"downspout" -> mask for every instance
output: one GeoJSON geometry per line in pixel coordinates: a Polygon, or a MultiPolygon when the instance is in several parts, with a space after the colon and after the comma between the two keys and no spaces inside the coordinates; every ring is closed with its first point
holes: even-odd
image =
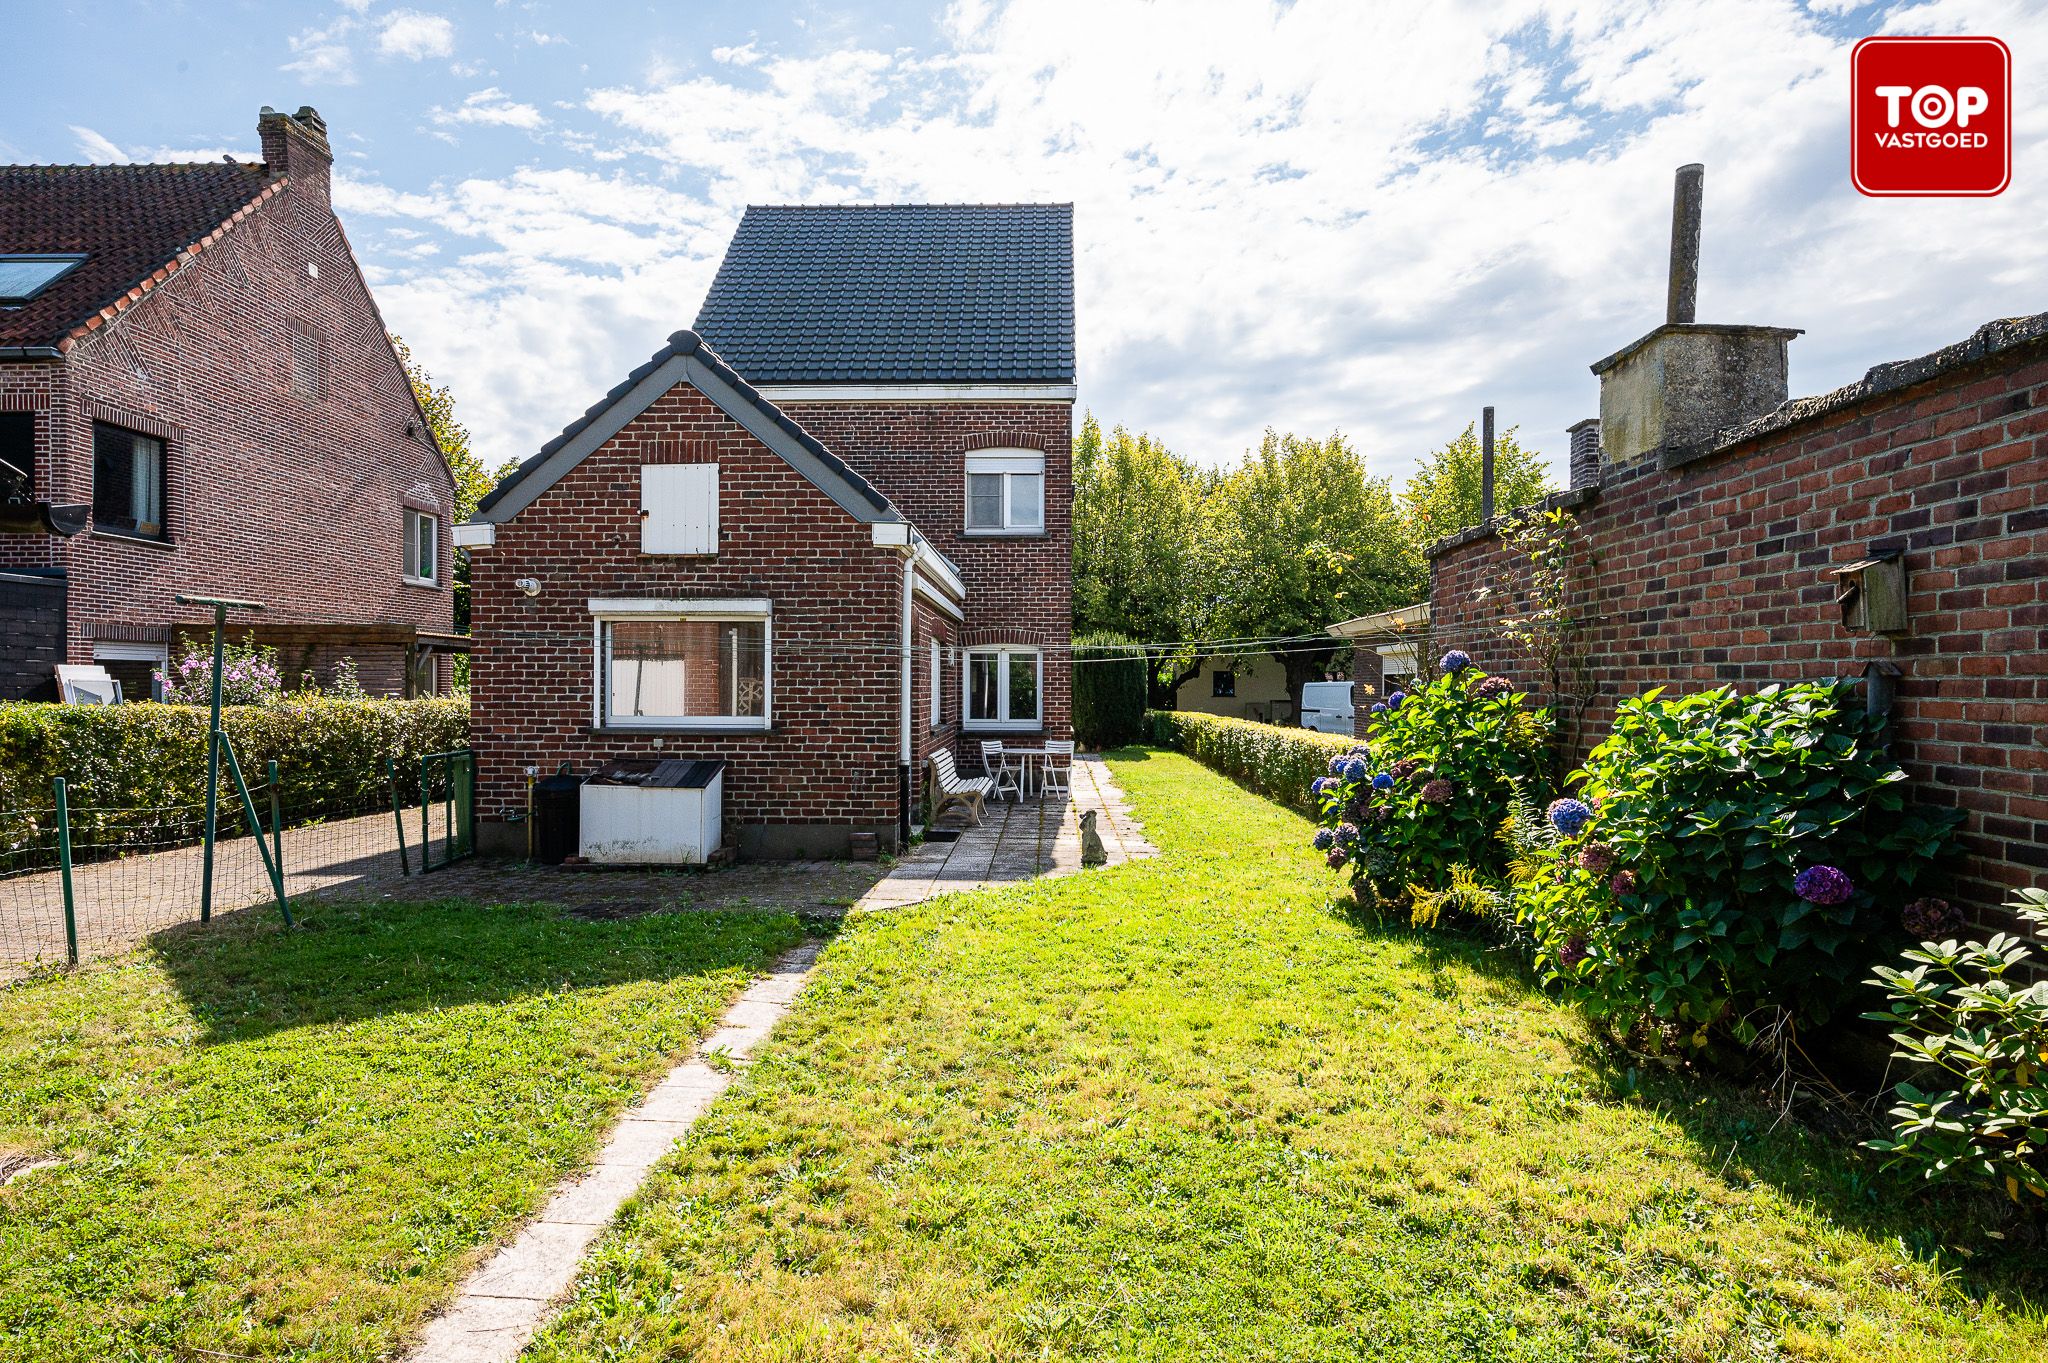
{"type": "Polygon", "coordinates": [[[911,834],[912,746],[912,687],[913,595],[917,553],[913,531],[912,542],[906,547],[902,596],[900,677],[900,739],[898,785],[899,806],[898,855],[907,852],[911,834]]]}

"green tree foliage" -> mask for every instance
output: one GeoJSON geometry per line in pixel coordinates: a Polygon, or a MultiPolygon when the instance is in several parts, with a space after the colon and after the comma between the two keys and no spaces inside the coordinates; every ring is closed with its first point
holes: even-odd
{"type": "MultiPolygon", "coordinates": [[[[1424,457],[1402,492],[1401,502],[1415,537],[1422,545],[1481,523],[1482,448],[1474,426],[1469,424],[1458,437],[1424,457]]],[[[1555,490],[1539,452],[1520,447],[1516,428],[1510,428],[1496,437],[1495,464],[1495,508],[1502,512],[1535,504],[1555,490]]]]}
{"type": "MultiPolygon", "coordinates": [[[[438,386],[401,337],[391,334],[391,342],[426,419],[428,431],[440,449],[453,475],[455,491],[454,522],[468,521],[483,497],[518,461],[508,460],[494,472],[487,471],[481,459],[471,449],[468,429],[456,417],[454,396],[446,385],[438,386]]],[[[469,626],[469,566],[466,552],[457,550],[453,572],[454,626],[458,633],[466,633],[469,626]]],[[[458,659],[458,668],[466,674],[466,657],[458,659]]]]}
{"type": "Polygon", "coordinates": [[[1333,621],[1409,604],[1421,597],[1425,580],[1420,552],[1397,510],[1388,482],[1369,476],[1363,459],[1339,433],[1319,440],[1268,430],[1259,449],[1223,477],[1203,503],[1198,563],[1203,591],[1208,595],[1207,626],[1217,637],[1308,637],[1273,651],[1285,669],[1289,696],[1298,714],[1302,684],[1318,678],[1342,644],[1323,632],[1333,621]]]}
{"type": "MultiPolygon", "coordinates": [[[[1182,640],[1198,633],[1198,579],[1196,565],[1203,474],[1143,432],[1134,435],[1121,425],[1106,433],[1092,414],[1086,415],[1073,447],[1074,502],[1072,519],[1075,633],[1109,632],[1151,644],[1182,640]]],[[[1170,707],[1173,689],[1201,660],[1166,649],[1149,649],[1148,697],[1155,707],[1170,707]]]]}

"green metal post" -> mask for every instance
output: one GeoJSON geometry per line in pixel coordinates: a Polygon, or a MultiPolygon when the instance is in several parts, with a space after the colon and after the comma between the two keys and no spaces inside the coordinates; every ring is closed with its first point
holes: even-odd
{"type": "Polygon", "coordinates": [[[272,859],[270,849],[264,838],[262,826],[256,814],[255,807],[232,747],[223,734],[222,747],[237,789],[247,823],[271,880],[277,901],[286,925],[292,927],[293,921],[283,882],[280,865],[272,859]]]}
{"type": "Polygon", "coordinates": [[[213,886],[218,816],[218,788],[220,759],[222,691],[223,684],[225,604],[216,604],[212,652],[211,688],[200,921],[210,921],[213,886]]]}
{"type": "Polygon", "coordinates": [[[279,764],[274,758],[267,762],[267,782],[269,793],[273,858],[280,881],[283,876],[281,803],[279,764]]]}
{"type": "Polygon", "coordinates": [[[420,766],[421,830],[422,874],[432,870],[430,810],[431,806],[429,778],[428,774],[432,756],[422,756],[420,766]]]}
{"type": "Polygon", "coordinates": [[[404,823],[395,760],[387,757],[387,772],[390,786],[392,805],[397,834],[402,877],[411,875],[406,848],[404,830],[404,823]]]}
{"type": "Polygon", "coordinates": [[[74,967],[78,962],[78,950],[72,858],[72,845],[68,813],[67,782],[62,776],[53,780],[58,822],[62,896],[68,960],[74,967]]]}

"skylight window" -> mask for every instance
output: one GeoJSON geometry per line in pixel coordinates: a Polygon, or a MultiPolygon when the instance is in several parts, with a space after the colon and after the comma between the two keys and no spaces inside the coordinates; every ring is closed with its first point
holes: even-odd
{"type": "Polygon", "coordinates": [[[48,255],[0,254],[0,306],[19,305],[31,300],[86,259],[83,254],[48,255]]]}

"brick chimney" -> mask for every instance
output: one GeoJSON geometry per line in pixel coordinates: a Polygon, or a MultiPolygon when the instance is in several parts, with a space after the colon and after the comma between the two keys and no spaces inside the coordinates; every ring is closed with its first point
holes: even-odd
{"type": "Polygon", "coordinates": [[[1600,418],[1595,417],[1581,420],[1568,428],[1569,444],[1569,487],[1574,490],[1598,486],[1601,480],[1600,461],[1601,457],[1600,418]]]}
{"type": "MultiPolygon", "coordinates": [[[[1653,454],[1662,468],[1676,468],[1712,448],[1716,433],[1772,411],[1786,400],[1788,389],[1788,344],[1800,330],[1765,326],[1697,323],[1694,318],[1698,272],[1704,167],[1694,163],[1679,169],[1675,188],[1666,323],[1591,367],[1602,383],[1598,441],[1610,466],[1624,466],[1653,454]]],[[[1576,439],[1573,463],[1576,484],[1576,439]]]]}
{"type": "Polygon", "coordinates": [[[304,196],[310,205],[321,211],[329,211],[332,156],[324,120],[312,106],[302,106],[296,114],[286,115],[266,106],[260,111],[258,129],[265,168],[272,174],[290,177],[293,193],[304,196]]]}

